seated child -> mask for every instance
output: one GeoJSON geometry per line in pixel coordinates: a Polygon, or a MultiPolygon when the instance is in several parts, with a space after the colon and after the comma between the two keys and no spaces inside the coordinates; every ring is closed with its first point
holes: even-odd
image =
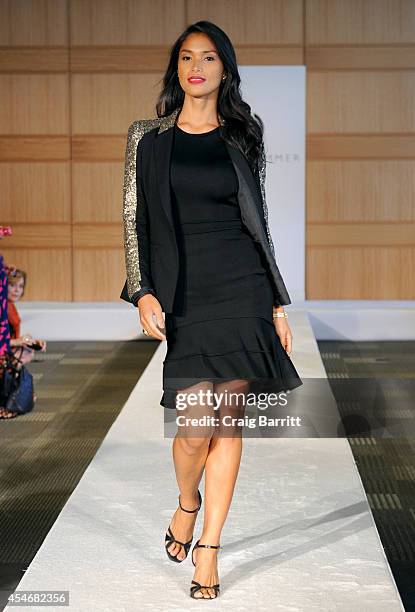
{"type": "Polygon", "coordinates": [[[26,282],[26,273],[22,270],[16,269],[8,274],[8,316],[10,331],[10,346],[12,351],[24,364],[32,361],[35,350],[30,347],[34,344],[40,344],[42,353],[46,351],[46,342],[43,340],[35,339],[28,333],[20,336],[20,326],[21,320],[16,307],[16,302],[23,296],[26,282]]]}

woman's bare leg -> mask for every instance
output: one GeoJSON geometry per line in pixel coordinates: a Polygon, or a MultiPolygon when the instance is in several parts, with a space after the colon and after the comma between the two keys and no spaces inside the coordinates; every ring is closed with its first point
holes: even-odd
{"type": "MultiPolygon", "coordinates": [[[[211,428],[189,428],[186,433],[182,432],[174,438],[172,450],[177,482],[180,492],[180,502],[184,509],[192,510],[198,507],[199,501],[197,491],[202,477],[209,448],[212,432],[211,428]]],[[[171,521],[171,530],[177,540],[184,542],[189,541],[192,536],[197,514],[184,512],[178,507],[171,521]]],[[[177,410],[177,416],[198,417],[206,413],[206,409],[198,406],[193,406],[189,409],[177,410]]],[[[179,391],[188,393],[209,390],[213,390],[213,384],[205,381],[179,391]]],[[[170,553],[180,559],[184,559],[186,555],[183,546],[174,542],[168,547],[170,553]]]]}
{"type": "MultiPolygon", "coordinates": [[[[200,539],[200,544],[220,545],[220,535],[229,510],[239,469],[242,450],[242,444],[241,427],[232,428],[227,426],[219,429],[213,436],[211,440],[205,466],[205,501],[203,530],[200,539]]],[[[213,585],[219,582],[217,567],[217,557],[218,549],[197,548],[194,552],[194,560],[197,565],[193,579],[203,585],[213,585]]],[[[236,417],[244,417],[244,399],[249,387],[249,382],[236,380],[228,383],[214,384],[214,393],[220,393],[225,390],[240,394],[240,398],[234,398],[230,401],[225,399],[220,405],[220,420],[225,415],[236,417]]],[[[194,597],[205,598],[215,597],[215,590],[207,588],[201,588],[194,597]]]]}

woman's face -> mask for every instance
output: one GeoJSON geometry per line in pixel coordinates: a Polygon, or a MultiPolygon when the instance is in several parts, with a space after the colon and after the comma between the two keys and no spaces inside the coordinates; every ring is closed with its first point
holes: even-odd
{"type": "Polygon", "coordinates": [[[13,284],[9,279],[8,288],[8,300],[12,302],[15,302],[19,300],[23,293],[24,287],[24,279],[22,278],[18,278],[17,280],[13,281],[13,284]]]}
{"type": "Polygon", "coordinates": [[[210,97],[213,93],[217,98],[217,92],[221,83],[222,76],[224,72],[224,66],[219,56],[215,46],[211,39],[204,34],[200,33],[192,33],[183,42],[179,51],[178,66],[178,74],[180,85],[186,94],[196,98],[210,97]],[[201,80],[189,81],[191,76],[203,78],[201,80]]]}

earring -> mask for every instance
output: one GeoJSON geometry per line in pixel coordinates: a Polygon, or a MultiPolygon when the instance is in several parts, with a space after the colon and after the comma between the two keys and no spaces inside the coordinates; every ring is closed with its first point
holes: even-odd
{"type": "Polygon", "coordinates": [[[222,77],[222,81],[224,81],[226,79],[226,75],[225,73],[222,77]]]}

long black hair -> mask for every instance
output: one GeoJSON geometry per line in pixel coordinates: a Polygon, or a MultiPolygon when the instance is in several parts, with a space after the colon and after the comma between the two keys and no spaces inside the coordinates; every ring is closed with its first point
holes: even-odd
{"type": "Polygon", "coordinates": [[[188,26],[171,46],[169,63],[163,79],[163,88],[159,96],[156,106],[157,117],[164,117],[183,105],[185,94],[180,84],[177,71],[180,48],[187,36],[193,33],[202,33],[208,36],[214,43],[220,58],[224,66],[224,73],[228,76],[220,83],[217,104],[217,110],[219,115],[225,122],[220,128],[220,133],[223,139],[235,146],[243,153],[254,171],[257,167],[263,143],[263,134],[264,126],[260,116],[251,113],[251,106],[241,98],[240,85],[241,80],[239,75],[234,47],[226,33],[214,23],[207,21],[199,21],[188,26]]]}

